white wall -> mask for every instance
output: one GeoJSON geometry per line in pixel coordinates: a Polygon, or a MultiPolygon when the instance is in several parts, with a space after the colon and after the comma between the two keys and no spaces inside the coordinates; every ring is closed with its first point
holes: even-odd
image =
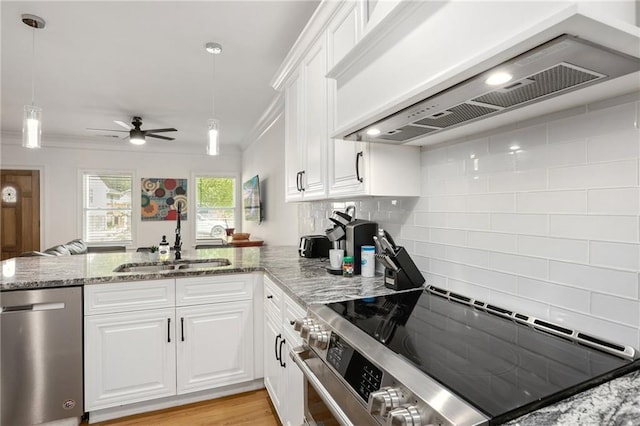
{"type": "Polygon", "coordinates": [[[283,106],[280,101],[275,107],[264,124],[262,132],[257,135],[254,141],[244,150],[242,158],[242,182],[258,174],[261,184],[261,191],[264,219],[262,223],[243,221],[243,231],[251,233],[251,239],[265,240],[265,244],[276,245],[298,245],[298,224],[297,204],[285,203],[284,148],[284,136],[285,132],[283,106]]]}
{"type": "MultiPolygon", "coordinates": [[[[189,211],[194,211],[194,186],[191,178],[193,173],[227,173],[240,178],[241,164],[241,153],[237,150],[225,153],[217,157],[212,157],[196,152],[189,153],[184,147],[176,146],[160,151],[149,144],[135,150],[127,146],[121,147],[96,145],[89,150],[87,143],[57,142],[50,143],[43,138],[43,148],[36,150],[23,149],[17,137],[3,136],[1,151],[2,168],[42,168],[42,190],[43,198],[41,224],[43,236],[40,248],[44,249],[82,236],[81,221],[81,192],[80,171],[86,169],[99,171],[104,170],[120,170],[134,173],[133,203],[134,247],[158,244],[163,234],[173,244],[175,227],[175,222],[162,221],[156,222],[142,222],[140,218],[140,178],[188,178],[189,211]]],[[[182,223],[183,249],[190,248],[194,243],[193,215],[188,215],[188,219],[182,223]]]]}
{"type": "MultiPolygon", "coordinates": [[[[623,97],[585,106],[463,140],[422,149],[422,197],[411,199],[370,198],[356,203],[360,218],[374,220],[397,235],[427,279],[427,283],[614,341],[640,348],[640,168],[640,92],[623,97]]],[[[300,212],[300,218],[315,217],[316,232],[327,226],[331,203],[319,202],[306,205],[300,212]]]]}

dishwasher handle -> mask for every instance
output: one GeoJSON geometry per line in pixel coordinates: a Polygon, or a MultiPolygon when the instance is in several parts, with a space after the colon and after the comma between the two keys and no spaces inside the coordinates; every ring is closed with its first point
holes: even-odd
{"type": "Polygon", "coordinates": [[[65,307],[65,302],[50,302],[48,303],[40,303],[20,305],[6,306],[2,306],[2,313],[20,312],[27,311],[44,311],[64,309],[65,307]]]}

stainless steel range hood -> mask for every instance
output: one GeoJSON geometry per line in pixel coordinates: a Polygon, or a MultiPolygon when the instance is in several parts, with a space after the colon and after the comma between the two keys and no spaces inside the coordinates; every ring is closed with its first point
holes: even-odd
{"type": "Polygon", "coordinates": [[[562,35],[495,67],[388,116],[357,131],[346,135],[344,139],[397,144],[402,144],[458,127],[589,86],[639,71],[640,59],[569,35],[562,35]],[[499,73],[511,77],[508,81],[493,87],[487,83],[488,78],[499,73]]]}

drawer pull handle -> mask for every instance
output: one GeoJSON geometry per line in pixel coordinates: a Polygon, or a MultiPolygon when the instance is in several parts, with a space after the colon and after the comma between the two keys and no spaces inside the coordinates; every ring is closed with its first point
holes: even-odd
{"type": "Polygon", "coordinates": [[[184,319],[185,318],[181,317],[181,341],[185,342],[184,333],[184,319]]]}
{"type": "Polygon", "coordinates": [[[167,342],[169,343],[171,342],[170,331],[171,318],[168,318],[167,321],[167,342]]]}
{"type": "Polygon", "coordinates": [[[274,297],[271,295],[267,295],[267,299],[271,299],[274,297]]]}

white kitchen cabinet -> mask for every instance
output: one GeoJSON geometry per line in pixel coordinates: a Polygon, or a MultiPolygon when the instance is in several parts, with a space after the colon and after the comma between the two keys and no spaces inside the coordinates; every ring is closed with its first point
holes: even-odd
{"type": "Polygon", "coordinates": [[[326,183],[327,169],[327,144],[328,140],[327,115],[327,82],[325,75],[327,70],[326,41],[324,37],[320,37],[304,58],[297,72],[285,89],[285,141],[286,201],[314,200],[326,198],[327,192],[326,183]]]}
{"type": "Polygon", "coordinates": [[[286,426],[296,426],[303,424],[304,406],[303,374],[289,357],[289,350],[303,343],[300,337],[293,329],[293,321],[298,318],[304,317],[306,311],[293,300],[284,294],[280,288],[268,278],[264,277],[264,285],[265,302],[264,307],[264,358],[265,386],[282,423],[286,426]]]}
{"type": "MultiPolygon", "coordinates": [[[[85,409],[89,411],[102,410],[148,401],[152,403],[159,398],[177,396],[221,388],[231,389],[230,385],[238,384],[244,390],[250,390],[247,384],[256,378],[256,371],[262,377],[262,365],[255,367],[254,349],[262,350],[262,339],[254,336],[254,288],[261,284],[254,274],[227,274],[223,275],[86,286],[84,295],[85,307],[85,409]]],[[[262,317],[262,301],[260,297],[259,313],[262,317]]],[[[165,398],[165,404],[176,405],[165,398]]],[[[153,404],[150,409],[163,408],[153,404]]],[[[141,407],[137,412],[147,411],[141,407]]]]}
{"type": "Polygon", "coordinates": [[[251,300],[197,306],[176,308],[177,367],[177,393],[182,394],[242,382],[253,379],[253,321],[251,300]]]}
{"type": "Polygon", "coordinates": [[[85,337],[85,410],[89,411],[174,395],[176,387],[176,367],[175,312],[173,308],[168,308],[134,312],[128,312],[87,316],[84,321],[85,337]]]}

